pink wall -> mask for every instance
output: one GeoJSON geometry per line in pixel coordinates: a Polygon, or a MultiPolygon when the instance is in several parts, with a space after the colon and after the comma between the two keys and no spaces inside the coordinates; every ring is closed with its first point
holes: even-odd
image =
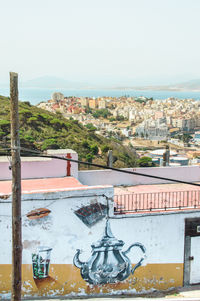
{"type": "MultiPolygon", "coordinates": [[[[174,183],[168,180],[161,180],[154,178],[150,178],[142,176],[127,174],[118,172],[111,170],[89,170],[85,171],[79,171],[79,176],[78,178],[81,183],[85,185],[111,185],[118,186],[125,185],[129,186],[136,185],[150,185],[155,184],[174,183]]],[[[182,166],[180,167],[164,167],[142,168],[128,168],[124,170],[139,172],[140,173],[147,174],[157,176],[185,181],[192,182],[200,182],[200,166],[182,166]]]]}
{"type": "MultiPolygon", "coordinates": [[[[67,161],[60,160],[56,159],[46,158],[40,158],[38,157],[26,158],[25,157],[21,159],[22,173],[22,179],[31,178],[35,178],[58,177],[63,177],[67,175],[67,161]]],[[[12,173],[9,167],[9,162],[5,156],[5,160],[1,159],[0,164],[0,180],[7,180],[11,179],[12,173]]],[[[66,157],[67,153],[70,153],[72,158],[73,159],[77,160],[78,156],[76,152],[72,150],[50,150],[46,153],[49,155],[53,155],[61,157],[66,157]]],[[[78,178],[78,167],[77,163],[71,163],[71,176],[78,178]]]]}

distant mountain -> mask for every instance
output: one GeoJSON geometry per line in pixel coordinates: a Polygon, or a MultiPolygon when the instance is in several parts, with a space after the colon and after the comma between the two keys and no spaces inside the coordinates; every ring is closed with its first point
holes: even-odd
{"type": "Polygon", "coordinates": [[[193,80],[182,83],[172,86],[173,87],[175,88],[176,87],[180,89],[195,90],[196,90],[200,91],[200,79],[197,79],[193,80]]]}
{"type": "Polygon", "coordinates": [[[194,80],[193,80],[181,83],[173,84],[169,85],[165,85],[159,86],[161,85],[155,86],[142,86],[132,87],[132,89],[139,90],[155,90],[162,91],[160,90],[169,91],[200,91],[200,79],[196,79],[194,80]]]}
{"type": "Polygon", "coordinates": [[[65,79],[52,76],[44,76],[23,82],[21,86],[24,88],[33,88],[56,89],[77,89],[84,88],[86,85],[86,83],[73,82],[66,80],[65,79]]]}
{"type": "MultiPolygon", "coordinates": [[[[25,81],[20,83],[21,88],[51,89],[55,90],[66,89],[71,89],[76,90],[81,89],[94,90],[92,89],[107,90],[138,90],[171,91],[200,91],[200,79],[190,80],[190,81],[167,85],[143,85],[145,86],[122,85],[124,84],[112,86],[107,84],[103,84],[93,83],[93,84],[85,82],[75,82],[61,78],[53,76],[44,76],[25,81]]],[[[8,87],[8,84],[4,85],[5,84],[1,83],[1,87],[8,87]]]]}

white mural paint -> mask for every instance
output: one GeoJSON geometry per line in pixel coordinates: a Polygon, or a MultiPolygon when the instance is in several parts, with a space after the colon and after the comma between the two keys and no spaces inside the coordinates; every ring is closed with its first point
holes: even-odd
{"type": "Polygon", "coordinates": [[[111,230],[109,218],[107,217],[104,233],[102,239],[96,242],[91,245],[92,250],[92,254],[87,262],[82,262],[79,257],[81,252],[79,248],[74,257],[73,261],[74,265],[80,269],[81,275],[84,280],[94,285],[110,283],[114,283],[122,281],[129,277],[131,273],[134,274],[135,270],[140,267],[145,257],[145,248],[142,244],[137,242],[130,245],[126,251],[122,251],[123,246],[124,242],[115,238],[111,230]],[[127,254],[130,252],[133,247],[139,248],[143,253],[142,257],[135,265],[133,268],[130,260],[127,254]]]}
{"type": "MultiPolygon", "coordinates": [[[[86,226],[73,212],[83,205],[87,205],[98,202],[107,205],[107,200],[103,195],[105,194],[109,199],[113,194],[113,187],[99,188],[93,188],[63,191],[55,193],[31,194],[23,195],[22,208],[23,246],[23,264],[31,264],[31,254],[37,251],[38,246],[47,246],[53,250],[50,262],[60,264],[66,263],[73,264],[73,258],[76,247],[75,243],[79,242],[82,249],[85,245],[86,237],[90,237],[97,231],[100,235],[103,225],[101,221],[91,229],[86,226]],[[39,219],[30,220],[26,215],[32,211],[39,208],[45,208],[51,211],[49,215],[39,219]]],[[[11,264],[11,203],[6,203],[12,199],[11,198],[7,199],[5,204],[0,204],[1,211],[0,216],[0,224],[2,233],[0,245],[1,249],[0,264],[11,264]]]]}
{"type": "MultiPolygon", "coordinates": [[[[105,219],[100,221],[91,228],[87,227],[73,212],[83,205],[93,203],[97,201],[106,205],[107,201],[105,197],[94,197],[99,194],[101,195],[105,193],[109,198],[113,191],[112,187],[104,189],[90,189],[84,191],[80,190],[69,193],[68,199],[68,192],[63,192],[48,194],[34,194],[30,196],[35,201],[28,201],[29,195],[26,200],[23,196],[22,209],[23,243],[24,244],[23,253],[23,264],[30,263],[30,253],[36,250],[40,246],[48,246],[54,249],[51,261],[58,264],[65,263],[72,263],[76,249],[85,249],[82,255],[86,261],[91,252],[91,245],[101,237],[105,227],[105,219]],[[29,220],[26,216],[28,212],[41,207],[50,209],[51,213],[41,219],[29,220]],[[86,195],[95,195],[82,198],[81,194],[86,195]],[[77,196],[75,199],[73,195],[77,196]]],[[[124,218],[117,218],[111,219],[112,231],[115,236],[123,239],[127,247],[134,242],[139,242],[145,245],[149,263],[164,263],[168,262],[172,263],[183,262],[184,234],[184,221],[186,217],[199,217],[200,213],[184,213],[163,215],[162,214],[145,216],[137,218],[137,214],[124,218]]],[[[0,244],[1,250],[0,263],[11,264],[11,204],[0,204],[0,215],[1,239],[0,244]]]]}

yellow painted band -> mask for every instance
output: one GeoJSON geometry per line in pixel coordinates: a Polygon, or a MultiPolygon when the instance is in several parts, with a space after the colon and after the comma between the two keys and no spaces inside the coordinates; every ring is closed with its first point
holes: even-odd
{"type": "MultiPolygon", "coordinates": [[[[89,284],[83,280],[80,274],[80,270],[73,265],[67,264],[51,264],[48,278],[37,280],[39,279],[33,279],[32,265],[26,264],[22,265],[22,293],[24,296],[33,295],[43,296],[60,295],[66,295],[71,293],[75,293],[79,294],[84,293],[88,294],[109,293],[122,290],[135,290],[138,292],[150,290],[150,289],[165,290],[172,287],[183,286],[183,264],[177,263],[171,264],[149,264],[140,267],[135,271],[134,275],[130,275],[127,279],[122,282],[112,284],[108,284],[96,286],[89,284]]],[[[7,264],[0,264],[0,294],[8,293],[11,289],[11,265],[7,264]]]]}

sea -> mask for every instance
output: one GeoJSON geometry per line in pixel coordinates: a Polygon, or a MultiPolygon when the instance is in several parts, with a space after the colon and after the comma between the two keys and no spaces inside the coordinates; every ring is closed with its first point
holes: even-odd
{"type": "MultiPolygon", "coordinates": [[[[139,90],[115,89],[117,90],[111,89],[104,89],[100,90],[90,89],[82,89],[84,90],[78,89],[62,89],[54,90],[56,89],[23,88],[19,88],[19,100],[24,101],[29,101],[32,105],[36,105],[41,102],[51,99],[51,95],[55,92],[60,92],[64,94],[64,96],[71,96],[82,97],[80,96],[87,97],[85,96],[92,97],[100,97],[107,96],[114,97],[127,96],[137,97],[142,96],[155,99],[166,99],[170,97],[173,97],[181,99],[189,99],[191,98],[196,100],[200,100],[200,91],[195,92],[193,91],[169,91],[139,90]]],[[[9,96],[9,88],[0,88],[0,95],[9,96]]]]}

